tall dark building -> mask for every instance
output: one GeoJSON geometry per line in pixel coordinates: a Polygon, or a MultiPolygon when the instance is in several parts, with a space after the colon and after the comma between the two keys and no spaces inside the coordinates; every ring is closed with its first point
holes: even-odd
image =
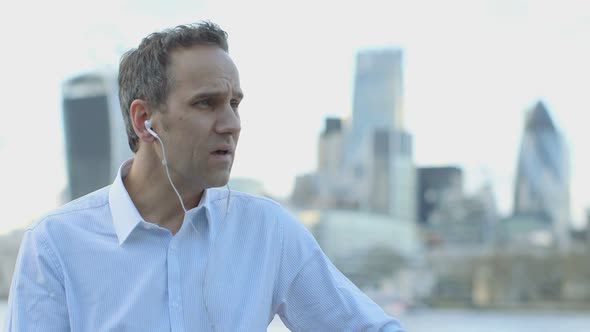
{"type": "Polygon", "coordinates": [[[569,160],[567,148],[561,135],[557,130],[543,102],[538,102],[527,114],[519,155],[514,200],[513,215],[518,216],[530,216],[553,226],[554,234],[559,245],[566,245],[569,241],[570,211],[570,187],[569,160]]]}
{"type": "Polygon", "coordinates": [[[119,107],[116,79],[114,75],[110,76],[99,73],[91,73],[78,76],[68,80],[63,85],[63,122],[65,134],[65,145],[67,173],[67,189],[64,199],[68,201],[79,197],[112,183],[121,162],[132,155],[128,146],[123,121],[119,107]]]}
{"type": "Polygon", "coordinates": [[[418,209],[418,220],[420,223],[427,224],[431,214],[439,208],[444,200],[458,200],[462,199],[463,193],[463,177],[462,170],[457,167],[425,167],[423,168],[418,168],[418,191],[417,203],[418,209]]]}
{"type": "Polygon", "coordinates": [[[336,133],[340,133],[342,130],[342,120],[339,118],[334,118],[330,117],[325,119],[325,128],[322,134],[324,136],[331,135],[329,134],[336,133]]]}

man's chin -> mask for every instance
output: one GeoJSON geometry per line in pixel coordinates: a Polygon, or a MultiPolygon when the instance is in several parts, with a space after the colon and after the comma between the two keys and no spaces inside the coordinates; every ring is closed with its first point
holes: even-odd
{"type": "Polygon", "coordinates": [[[227,185],[229,181],[230,175],[228,171],[227,174],[220,174],[214,177],[209,179],[208,187],[222,187],[227,185]]]}

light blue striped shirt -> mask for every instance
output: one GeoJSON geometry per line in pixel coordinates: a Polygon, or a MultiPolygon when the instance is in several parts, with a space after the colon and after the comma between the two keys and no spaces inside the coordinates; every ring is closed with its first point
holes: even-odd
{"type": "Polygon", "coordinates": [[[279,315],[287,327],[294,331],[402,331],[399,323],[385,313],[337,270],[323,253],[310,233],[290,214],[278,204],[266,198],[232,191],[228,206],[228,190],[215,188],[206,190],[198,206],[188,211],[179,232],[173,236],[171,232],[143,219],[133,204],[123,184],[122,177],[128,172],[131,162],[127,161],[121,168],[115,182],[111,185],[65,205],[29,227],[23,238],[10,291],[5,331],[265,331],[275,314],[279,315]]]}

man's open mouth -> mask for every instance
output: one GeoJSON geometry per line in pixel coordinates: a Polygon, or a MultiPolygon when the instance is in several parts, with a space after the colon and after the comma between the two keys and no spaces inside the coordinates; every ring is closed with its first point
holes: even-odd
{"type": "Polygon", "coordinates": [[[216,151],[212,152],[213,154],[218,155],[224,155],[229,154],[229,150],[214,150],[216,151]]]}

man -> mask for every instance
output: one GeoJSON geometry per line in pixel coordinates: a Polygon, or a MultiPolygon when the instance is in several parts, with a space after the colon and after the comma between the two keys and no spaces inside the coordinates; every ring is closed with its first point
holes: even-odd
{"type": "Polygon", "coordinates": [[[70,203],[50,214],[28,228],[23,239],[10,292],[7,331],[265,331],[275,314],[279,314],[286,326],[295,331],[401,331],[399,323],[387,315],[338,271],[325,256],[309,232],[278,204],[268,199],[220,188],[228,181],[241,128],[238,109],[242,96],[237,69],[229,56],[225,32],[212,23],[205,22],[194,25],[181,26],[145,37],[137,49],[127,52],[121,59],[119,77],[120,101],[131,148],[136,156],[123,164],[113,184],[70,203]]]}

